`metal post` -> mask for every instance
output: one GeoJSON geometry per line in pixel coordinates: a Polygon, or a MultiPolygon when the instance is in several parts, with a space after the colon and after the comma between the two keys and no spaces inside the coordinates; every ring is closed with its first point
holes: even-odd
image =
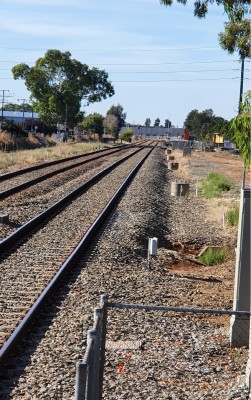
{"type": "Polygon", "coordinates": [[[147,266],[149,270],[151,267],[151,261],[150,246],[150,238],[148,238],[148,247],[147,262],[147,266]]]}
{"type": "Polygon", "coordinates": [[[25,99],[16,99],[19,101],[23,101],[23,109],[22,124],[22,128],[24,128],[24,107],[25,101],[28,101],[25,99]]]}
{"type": "Polygon", "coordinates": [[[198,179],[196,182],[196,196],[198,196],[198,179]]]}
{"type": "Polygon", "coordinates": [[[85,400],[86,386],[87,364],[82,361],[78,361],[76,368],[76,379],[75,396],[75,400],[85,400]]]}
{"type": "Polygon", "coordinates": [[[65,139],[67,139],[67,124],[68,110],[67,105],[66,103],[66,107],[65,122],[65,139]]]}
{"type": "MultiPolygon", "coordinates": [[[[238,233],[237,250],[236,258],[235,281],[234,294],[233,309],[237,311],[250,311],[251,288],[250,277],[250,236],[251,190],[243,188],[241,190],[240,208],[238,233]]],[[[249,331],[250,321],[246,321],[241,317],[235,315],[231,317],[230,334],[230,340],[231,346],[236,347],[249,346],[249,331]]]]}
{"type": "Polygon", "coordinates": [[[5,101],[5,92],[9,92],[9,90],[1,90],[2,92],[2,100],[1,115],[1,123],[0,128],[2,127],[3,119],[3,109],[5,101]]]}
{"type": "Polygon", "coordinates": [[[104,374],[105,356],[106,341],[107,327],[107,310],[108,296],[109,295],[105,294],[101,296],[101,300],[100,305],[103,309],[102,328],[101,334],[100,355],[100,364],[99,383],[99,400],[102,400],[103,379],[104,374]]]}
{"type": "Polygon", "coordinates": [[[97,333],[96,335],[95,350],[95,363],[94,390],[94,399],[97,400],[99,399],[99,390],[100,382],[99,384],[100,378],[100,369],[101,349],[101,337],[102,323],[103,309],[101,308],[95,308],[94,311],[94,321],[97,333]]]}
{"type": "Polygon", "coordinates": [[[89,329],[87,333],[87,343],[93,342],[92,343],[90,352],[89,363],[88,373],[87,382],[87,400],[94,400],[94,396],[95,372],[95,349],[96,335],[97,333],[95,329],[89,329]]]}
{"type": "Polygon", "coordinates": [[[32,134],[33,132],[34,118],[33,108],[31,105],[32,109],[31,107],[32,112],[32,116],[31,129],[32,134]]]}
{"type": "Polygon", "coordinates": [[[239,104],[238,114],[242,113],[241,112],[242,103],[243,95],[243,88],[244,72],[244,58],[241,58],[241,76],[240,87],[239,104]]]}

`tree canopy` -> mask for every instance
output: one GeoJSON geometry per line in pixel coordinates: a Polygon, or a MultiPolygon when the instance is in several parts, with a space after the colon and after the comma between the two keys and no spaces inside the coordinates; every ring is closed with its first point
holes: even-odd
{"type": "Polygon", "coordinates": [[[37,60],[34,67],[30,67],[24,63],[19,64],[13,67],[12,71],[14,79],[23,79],[27,88],[30,93],[30,98],[33,104],[35,110],[39,112],[42,120],[49,125],[54,126],[58,123],[62,123],[67,122],[69,126],[73,126],[82,119],[82,114],[80,111],[82,101],[85,100],[87,104],[100,101],[114,94],[114,88],[108,80],[108,75],[104,70],[100,70],[96,68],[90,68],[85,64],[71,58],[71,52],[60,52],[59,50],[51,49],[46,52],[45,55],[37,60]]]}
{"type": "MultiPolygon", "coordinates": [[[[204,18],[208,12],[209,10],[209,6],[214,3],[218,5],[218,6],[222,5],[223,6],[226,13],[232,13],[240,16],[249,11],[250,11],[250,0],[197,0],[195,1],[194,2],[194,15],[199,18],[204,18]]],[[[173,2],[173,0],[160,0],[160,3],[166,6],[171,6],[173,2]]],[[[185,5],[189,2],[186,0],[175,0],[178,1],[176,2],[185,5]]]]}
{"type": "Polygon", "coordinates": [[[97,113],[93,113],[95,114],[90,114],[85,117],[83,121],[80,125],[86,130],[89,135],[97,133],[99,136],[101,138],[104,132],[103,122],[104,118],[101,114],[97,113]]]}
{"type": "Polygon", "coordinates": [[[225,31],[220,33],[219,34],[219,42],[221,46],[224,50],[228,51],[229,54],[233,54],[236,51],[238,51],[240,59],[251,58],[251,48],[250,25],[250,20],[244,19],[238,22],[230,20],[230,21],[225,23],[225,31]]]}
{"type": "Polygon", "coordinates": [[[151,125],[151,119],[150,118],[146,118],[144,126],[145,124],[146,127],[150,127],[151,125]]]}
{"type": "Polygon", "coordinates": [[[131,142],[131,139],[133,135],[133,130],[129,128],[127,129],[122,133],[121,133],[119,137],[120,137],[120,139],[127,142],[131,142]]]}
{"type": "Polygon", "coordinates": [[[169,119],[165,119],[165,122],[164,127],[166,128],[170,128],[172,124],[170,120],[169,119]]]}
{"type": "Polygon", "coordinates": [[[8,111],[23,111],[23,110],[28,112],[32,111],[32,106],[30,104],[26,103],[20,104],[12,103],[8,103],[3,106],[3,110],[8,111]]]}
{"type": "Polygon", "coordinates": [[[108,131],[112,136],[117,137],[119,121],[117,117],[116,116],[111,114],[107,114],[103,121],[103,125],[106,131],[108,131]]]}
{"type": "Polygon", "coordinates": [[[116,138],[117,137],[120,130],[123,126],[125,126],[126,113],[125,113],[123,108],[119,103],[117,106],[113,105],[111,107],[107,112],[107,116],[111,115],[117,118],[118,121],[116,130],[113,132],[116,134],[116,138]]]}
{"type": "Polygon", "coordinates": [[[154,127],[158,127],[160,124],[160,119],[158,118],[156,118],[154,123],[154,127]]]}
{"type": "Polygon", "coordinates": [[[242,158],[245,163],[245,167],[248,169],[250,166],[250,156],[251,144],[250,140],[251,120],[251,103],[250,105],[251,97],[251,90],[246,95],[244,101],[241,106],[241,111],[238,116],[232,119],[229,124],[230,131],[232,135],[231,141],[232,140],[236,143],[240,151],[242,158]]]}
{"type": "Polygon", "coordinates": [[[201,112],[200,113],[197,109],[193,109],[187,116],[184,125],[188,130],[190,135],[194,136],[198,139],[205,139],[205,138],[209,139],[212,134],[216,132],[221,132],[223,127],[225,126],[227,122],[224,118],[215,116],[212,109],[207,109],[201,112]]]}

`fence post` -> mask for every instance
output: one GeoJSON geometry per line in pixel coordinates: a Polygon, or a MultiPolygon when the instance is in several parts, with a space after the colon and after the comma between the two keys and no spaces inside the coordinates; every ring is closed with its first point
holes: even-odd
{"type": "Polygon", "coordinates": [[[108,296],[108,294],[101,295],[100,305],[103,310],[102,327],[101,331],[100,352],[100,364],[99,383],[99,400],[102,400],[103,379],[104,374],[105,354],[106,343],[107,323],[107,310],[108,296]]]}
{"type": "Polygon", "coordinates": [[[94,380],[94,399],[97,400],[99,399],[100,378],[100,368],[101,348],[101,341],[102,325],[103,309],[101,308],[95,308],[94,311],[94,322],[97,334],[96,333],[95,351],[95,355],[94,353],[95,358],[95,362],[94,375],[95,373],[94,380]]]}
{"type": "Polygon", "coordinates": [[[94,394],[95,374],[95,362],[96,356],[95,358],[96,342],[96,333],[97,333],[95,329],[89,329],[87,333],[87,344],[91,342],[91,346],[89,360],[89,364],[87,382],[87,400],[94,400],[94,394]]]}
{"type": "MultiPolygon", "coordinates": [[[[234,295],[233,310],[250,311],[251,290],[250,275],[250,219],[251,207],[250,209],[251,201],[251,189],[242,188],[241,191],[240,206],[238,231],[237,252],[236,257],[235,280],[234,295]]],[[[249,339],[250,321],[243,321],[243,318],[235,315],[231,317],[230,332],[230,340],[231,346],[236,347],[249,346],[249,339]]]]}
{"type": "Polygon", "coordinates": [[[76,379],[75,396],[75,400],[85,400],[86,384],[86,363],[83,362],[83,361],[79,361],[77,362],[76,371],[76,379]]]}

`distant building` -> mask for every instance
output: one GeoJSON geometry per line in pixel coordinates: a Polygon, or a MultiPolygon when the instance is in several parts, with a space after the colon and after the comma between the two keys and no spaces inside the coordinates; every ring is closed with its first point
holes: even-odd
{"type": "Polygon", "coordinates": [[[3,118],[8,120],[12,120],[16,123],[23,124],[21,123],[25,123],[25,121],[30,120],[38,121],[39,119],[39,114],[35,112],[17,111],[5,111],[5,109],[2,113],[0,110],[0,117],[4,117],[3,118]]]}
{"type": "Polygon", "coordinates": [[[176,128],[172,127],[168,128],[160,127],[156,127],[136,126],[131,126],[127,127],[122,127],[119,133],[120,134],[129,129],[133,131],[133,135],[135,136],[139,136],[143,138],[167,139],[182,138],[184,134],[184,128],[176,128]]]}

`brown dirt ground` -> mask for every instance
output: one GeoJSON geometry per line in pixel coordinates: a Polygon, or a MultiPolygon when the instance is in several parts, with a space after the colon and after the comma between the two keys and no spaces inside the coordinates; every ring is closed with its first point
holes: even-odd
{"type": "MultiPolygon", "coordinates": [[[[218,309],[226,308],[232,310],[233,304],[235,271],[236,257],[235,248],[237,244],[238,227],[222,229],[223,223],[222,219],[223,213],[235,206],[239,207],[240,188],[242,187],[243,179],[243,162],[240,157],[233,156],[233,155],[215,152],[194,152],[191,157],[184,158],[181,151],[174,151],[175,161],[179,162],[180,167],[176,174],[179,179],[198,179],[202,179],[202,176],[196,177],[191,171],[191,158],[196,157],[196,164],[201,164],[205,165],[205,159],[207,164],[217,163],[217,172],[230,178],[231,181],[235,182],[237,188],[236,193],[227,198],[206,200],[206,211],[205,220],[215,225],[215,233],[222,238],[222,242],[227,244],[228,252],[228,257],[224,264],[208,267],[186,259],[191,257],[187,252],[182,260],[175,260],[175,262],[167,265],[167,271],[182,279],[188,279],[192,284],[192,290],[187,293],[183,293],[184,302],[191,307],[218,309]]],[[[245,173],[246,187],[250,187],[250,179],[251,177],[250,170],[245,173]]],[[[205,167],[205,178],[208,172],[205,167]]],[[[226,325],[228,323],[226,318],[226,325]]]]}

